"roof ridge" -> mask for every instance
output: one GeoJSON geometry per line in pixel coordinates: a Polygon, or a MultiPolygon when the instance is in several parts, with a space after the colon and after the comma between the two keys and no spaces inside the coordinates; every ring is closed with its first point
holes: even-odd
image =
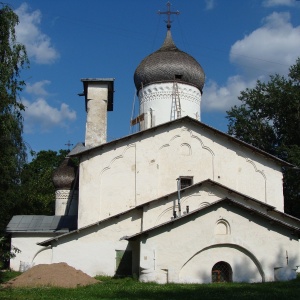
{"type": "Polygon", "coordinates": [[[250,210],[264,218],[266,218],[273,221],[278,223],[283,226],[290,228],[291,230],[298,231],[299,234],[300,232],[300,226],[298,227],[291,225],[276,218],[260,211],[253,207],[249,207],[248,205],[243,204],[228,197],[223,198],[215,201],[205,206],[199,208],[183,215],[181,216],[157,225],[147,229],[139,232],[130,236],[127,236],[121,237],[120,241],[121,240],[128,240],[133,239],[141,235],[157,229],[158,228],[165,226],[171,223],[173,223],[184,218],[186,218],[199,212],[203,211],[208,208],[214,206],[223,202],[229,202],[240,207],[241,208],[245,209],[250,210]]]}

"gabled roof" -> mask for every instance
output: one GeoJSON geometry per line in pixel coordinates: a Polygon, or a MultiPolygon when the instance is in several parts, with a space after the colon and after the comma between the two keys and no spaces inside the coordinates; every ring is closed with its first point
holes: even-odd
{"type": "Polygon", "coordinates": [[[25,232],[28,233],[38,233],[69,232],[69,230],[74,230],[77,226],[77,216],[55,216],[33,215],[17,215],[13,216],[6,228],[6,232],[9,233],[25,232]]]}
{"type": "MultiPolygon", "coordinates": [[[[119,218],[121,216],[131,212],[137,209],[142,209],[143,207],[174,195],[177,195],[178,191],[174,191],[173,193],[167,194],[160,197],[139,205],[135,207],[117,214],[83,227],[77,229],[46,240],[37,244],[41,246],[45,246],[50,245],[52,241],[60,239],[73,234],[77,234],[79,232],[92,227],[106,222],[115,218],[119,218]]],[[[219,187],[225,190],[230,193],[234,193],[242,197],[247,200],[254,201],[262,206],[267,208],[267,210],[273,211],[280,214],[284,216],[288,219],[290,218],[299,222],[299,228],[300,226],[300,220],[287,214],[280,212],[275,210],[274,206],[265,203],[255,199],[247,196],[241,193],[222,185],[219,183],[209,179],[203,181],[190,186],[186,188],[181,190],[181,194],[182,194],[196,187],[199,187],[205,184],[214,185],[219,187]]],[[[213,202],[216,203],[220,201],[220,200],[213,202]]]]}
{"type": "Polygon", "coordinates": [[[139,237],[143,235],[148,234],[155,231],[159,228],[160,229],[169,225],[170,224],[178,222],[179,220],[186,219],[192,216],[194,216],[198,213],[202,211],[204,212],[210,208],[213,207],[227,203],[238,207],[248,211],[253,214],[255,214],[263,218],[268,220],[272,223],[275,223],[281,226],[285,227],[289,229],[295,233],[300,234],[300,226],[296,227],[279,220],[264,213],[256,210],[248,206],[226,197],[222,199],[215,201],[212,203],[198,209],[192,211],[181,216],[153,227],[130,236],[125,236],[120,239],[123,240],[134,240],[139,237]]]}
{"type": "Polygon", "coordinates": [[[188,116],[187,116],[168,122],[147,129],[121,138],[116,140],[111,141],[94,147],[85,147],[83,143],[78,143],[71,151],[67,156],[79,156],[96,149],[104,149],[109,146],[113,145],[120,142],[125,142],[128,140],[132,140],[133,138],[137,138],[148,132],[154,132],[159,129],[168,127],[173,124],[179,125],[186,124],[186,125],[191,124],[201,127],[205,130],[210,131],[214,134],[216,134],[232,142],[249,149],[254,152],[274,161],[280,165],[293,167],[293,165],[270,154],[262,150],[225,133],[207,125],[199,121],[188,116]]]}

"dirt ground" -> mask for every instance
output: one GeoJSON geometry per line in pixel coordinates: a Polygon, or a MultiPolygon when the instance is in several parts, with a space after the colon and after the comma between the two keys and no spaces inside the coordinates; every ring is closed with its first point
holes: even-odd
{"type": "Polygon", "coordinates": [[[35,266],[23,273],[17,277],[9,281],[1,286],[8,287],[28,287],[47,286],[51,286],[69,288],[74,288],[80,286],[85,286],[101,282],[89,276],[81,271],[74,268],[65,263],[57,263],[53,264],[43,264],[35,266]]]}

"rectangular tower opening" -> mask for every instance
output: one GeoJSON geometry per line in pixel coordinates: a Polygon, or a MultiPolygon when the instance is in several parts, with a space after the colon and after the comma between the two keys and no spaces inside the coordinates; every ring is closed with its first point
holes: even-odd
{"type": "Polygon", "coordinates": [[[180,178],[180,189],[181,189],[191,186],[193,183],[193,177],[191,176],[182,176],[178,177],[180,178]]]}

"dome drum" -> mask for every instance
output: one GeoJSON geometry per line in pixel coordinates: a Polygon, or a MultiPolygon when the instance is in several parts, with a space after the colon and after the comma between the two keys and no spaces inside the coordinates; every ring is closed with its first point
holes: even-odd
{"type": "MultiPolygon", "coordinates": [[[[162,83],[153,83],[146,86],[141,90],[139,91],[138,95],[140,102],[140,115],[144,114],[144,119],[141,123],[141,128],[142,130],[176,119],[175,115],[173,97],[173,83],[169,82],[162,83]]],[[[182,83],[178,83],[178,92],[180,99],[182,113],[200,121],[200,112],[201,94],[198,88],[182,83]]]]}

